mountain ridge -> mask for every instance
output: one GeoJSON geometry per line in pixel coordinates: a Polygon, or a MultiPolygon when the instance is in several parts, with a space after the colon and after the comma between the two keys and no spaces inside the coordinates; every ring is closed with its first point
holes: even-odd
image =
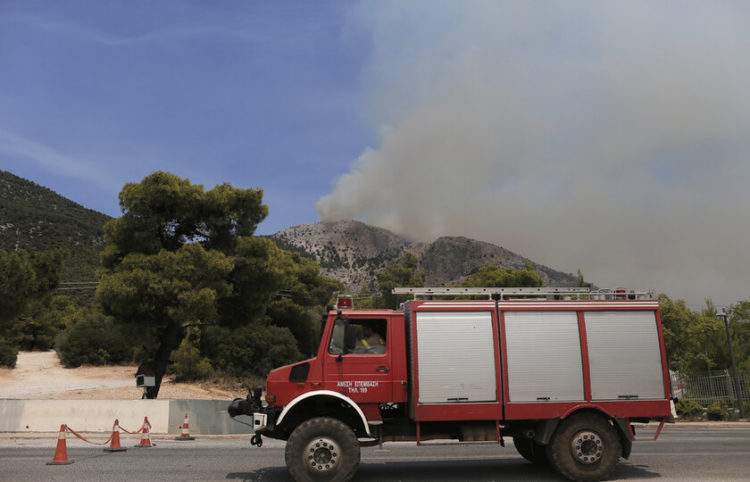
{"type": "MultiPolygon", "coordinates": [[[[425,269],[427,286],[438,286],[459,283],[482,266],[491,264],[519,269],[530,263],[548,286],[572,286],[577,284],[577,277],[554,270],[494,244],[461,236],[443,236],[429,243],[414,241],[386,229],[351,220],[335,222],[323,222],[293,226],[266,237],[276,242],[279,247],[297,252],[318,262],[323,274],[344,282],[348,290],[357,292],[363,289],[374,292],[377,288],[376,273],[391,261],[396,260],[406,251],[413,252],[419,259],[421,269],[425,269]]],[[[63,248],[69,253],[61,277],[61,281],[93,281],[99,264],[99,253],[104,247],[103,226],[111,217],[80,205],[47,188],[0,169],[0,249],[13,250],[18,249],[39,250],[63,248]]]]}
{"type": "Polygon", "coordinates": [[[96,279],[95,272],[99,265],[99,253],[104,247],[103,226],[111,217],[80,205],[56,193],[50,189],[0,169],[0,249],[11,250],[21,249],[36,250],[65,249],[68,253],[61,274],[61,281],[91,281],[96,279]]]}
{"type": "Polygon", "coordinates": [[[429,243],[413,241],[383,228],[373,226],[357,221],[337,221],[293,226],[269,236],[282,248],[296,251],[319,262],[323,273],[344,282],[348,290],[356,292],[364,288],[373,292],[376,288],[375,274],[391,261],[399,258],[404,251],[412,251],[419,259],[419,267],[426,270],[426,286],[438,286],[459,283],[482,266],[491,264],[506,268],[520,269],[530,264],[549,286],[577,286],[578,280],[576,276],[558,271],[540,264],[497,245],[461,236],[443,236],[429,243]]]}

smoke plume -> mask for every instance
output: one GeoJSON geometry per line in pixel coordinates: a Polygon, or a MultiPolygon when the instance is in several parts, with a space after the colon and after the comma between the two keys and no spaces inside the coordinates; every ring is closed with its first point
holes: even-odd
{"type": "Polygon", "coordinates": [[[581,269],[586,278],[604,287],[652,288],[698,305],[710,297],[719,305],[750,298],[747,280],[750,269],[750,220],[747,190],[750,179],[750,44],[745,28],[750,12],[744,3],[723,2],[428,2],[364,3],[351,18],[372,36],[372,56],[365,75],[369,102],[366,115],[379,136],[379,144],[365,150],[317,206],[322,220],[358,219],[416,239],[430,240],[442,235],[462,235],[495,243],[549,266],[571,272],[581,269]]]}

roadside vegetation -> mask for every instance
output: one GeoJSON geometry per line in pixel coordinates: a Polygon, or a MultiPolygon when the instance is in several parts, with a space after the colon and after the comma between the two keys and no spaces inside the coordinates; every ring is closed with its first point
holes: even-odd
{"type": "Polygon", "coordinates": [[[341,283],[321,275],[318,265],[300,255],[279,249],[271,240],[253,235],[258,224],[267,216],[268,208],[262,204],[262,189],[237,189],[226,183],[207,191],[169,173],[155,172],[136,184],[127,184],[119,194],[123,215],[106,223],[96,298],[82,301],[55,294],[64,255],[55,251],[35,253],[0,251],[0,364],[14,366],[18,348],[46,350],[55,346],[64,366],[134,362],[154,372],[158,385],[147,395],[156,398],[163,375],[173,373],[180,381],[220,377],[242,378],[264,376],[271,368],[312,355],[320,330],[320,317],[335,291],[342,289],[341,283]]]}
{"type": "MultiPolygon", "coordinates": [[[[705,406],[693,400],[680,400],[674,405],[679,418],[685,421],[737,421],[739,417],[736,400],[725,401],[721,400],[705,406]]],[[[745,413],[750,413],[750,403],[745,402],[743,407],[745,413]]]]}
{"type": "MultiPolygon", "coordinates": [[[[343,284],[321,275],[319,265],[299,253],[282,249],[269,239],[255,235],[256,226],[269,214],[260,189],[240,189],[224,183],[209,190],[168,173],[156,171],[138,183],[125,184],[119,196],[122,215],[105,223],[96,297],[56,290],[71,254],[63,249],[31,250],[0,250],[0,366],[14,367],[18,350],[56,350],[65,366],[135,363],[154,371],[158,383],[167,373],[182,381],[217,379],[248,381],[265,377],[271,368],[315,355],[320,334],[321,316],[343,284]]],[[[659,296],[670,370],[686,375],[730,367],[726,331],[715,307],[709,300],[699,312],[689,309],[684,301],[659,296]]],[[[392,295],[393,287],[425,285],[426,274],[414,253],[406,252],[375,275],[378,292],[363,291],[356,296],[357,308],[396,308],[409,297],[392,295]]],[[[468,275],[461,286],[542,286],[542,279],[530,265],[520,269],[485,266],[468,275]]],[[[730,305],[727,311],[738,370],[750,372],[750,322],[750,300],[730,305]]],[[[731,418],[734,409],[728,404],[708,407],[682,400],[677,408],[685,418],[731,418]]],[[[157,397],[159,383],[148,396],[157,397]]]]}

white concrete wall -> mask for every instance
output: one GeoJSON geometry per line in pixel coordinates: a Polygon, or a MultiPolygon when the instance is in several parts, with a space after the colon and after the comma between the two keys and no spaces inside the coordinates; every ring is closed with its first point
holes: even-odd
{"type": "Polygon", "coordinates": [[[46,432],[59,430],[61,424],[66,424],[76,432],[111,432],[114,420],[119,419],[120,426],[130,431],[137,431],[143,423],[144,417],[148,417],[151,425],[151,433],[168,433],[169,407],[169,400],[26,400],[0,399],[0,432],[46,432]]]}
{"type": "Polygon", "coordinates": [[[50,400],[0,399],[0,432],[54,432],[59,430],[60,425],[65,424],[77,432],[111,432],[114,420],[119,419],[120,426],[132,432],[140,429],[145,416],[149,419],[152,433],[161,434],[171,433],[180,434],[185,413],[189,413],[191,434],[238,434],[251,433],[251,428],[232,420],[226,411],[230,401],[180,400],[50,400]]]}
{"type": "MultiPolygon", "coordinates": [[[[179,400],[170,400],[169,433],[180,433],[186,412],[189,416],[190,434],[241,434],[252,433],[252,427],[238,422],[230,417],[227,411],[230,401],[177,399],[179,400]]],[[[251,418],[243,416],[238,418],[246,423],[251,425],[251,418]]]]}

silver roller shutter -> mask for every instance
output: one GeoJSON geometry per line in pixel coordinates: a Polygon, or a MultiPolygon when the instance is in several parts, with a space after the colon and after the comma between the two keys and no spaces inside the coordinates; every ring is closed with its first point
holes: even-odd
{"type": "Polygon", "coordinates": [[[577,313],[572,311],[506,311],[504,315],[509,379],[509,402],[580,401],[584,400],[582,361],[577,313]]]}
{"type": "Polygon", "coordinates": [[[655,315],[653,311],[592,311],[585,314],[592,392],[592,399],[597,400],[652,399],[665,399],[665,393],[661,355],[655,315]]]}
{"type": "Polygon", "coordinates": [[[416,312],[417,336],[417,356],[419,392],[419,404],[474,402],[492,402],[497,400],[495,360],[491,312],[416,312]]]}

